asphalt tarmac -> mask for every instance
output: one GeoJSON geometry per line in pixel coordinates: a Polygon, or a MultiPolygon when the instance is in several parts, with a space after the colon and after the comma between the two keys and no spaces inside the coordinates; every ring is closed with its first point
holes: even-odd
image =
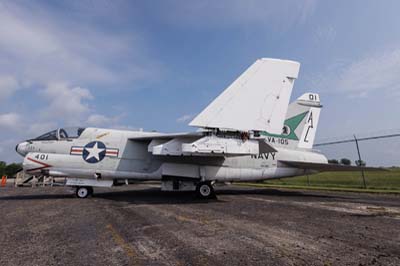
{"type": "Polygon", "coordinates": [[[198,200],[190,193],[163,193],[154,185],[131,185],[110,189],[95,189],[95,195],[87,199],[77,199],[68,187],[20,188],[0,188],[0,265],[212,265],[400,265],[400,196],[386,195],[265,189],[234,186],[217,188],[218,200],[198,200]]]}

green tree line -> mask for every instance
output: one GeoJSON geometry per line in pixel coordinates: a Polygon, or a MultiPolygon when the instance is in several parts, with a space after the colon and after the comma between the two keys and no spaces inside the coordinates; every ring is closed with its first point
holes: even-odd
{"type": "MultiPolygon", "coordinates": [[[[330,159],[329,158],[328,163],[334,164],[351,165],[352,163],[350,159],[346,158],[343,158],[339,160],[335,159],[330,159]]],[[[360,160],[356,160],[355,163],[356,166],[366,166],[366,162],[361,160],[360,162],[360,160]]]]}
{"type": "Polygon", "coordinates": [[[10,177],[14,175],[20,170],[22,169],[22,164],[20,163],[15,163],[7,164],[6,162],[2,161],[0,161],[0,176],[1,176],[5,175],[10,177]]]}

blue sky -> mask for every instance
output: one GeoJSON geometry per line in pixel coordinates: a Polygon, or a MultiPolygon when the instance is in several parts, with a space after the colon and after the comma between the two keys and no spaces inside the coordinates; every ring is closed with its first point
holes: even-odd
{"type": "MultiPolygon", "coordinates": [[[[361,136],[399,128],[400,94],[400,30],[399,1],[298,1],[294,0],[272,1],[111,1],[0,1],[0,161],[22,161],[13,151],[17,142],[60,126],[76,125],[164,131],[168,132],[196,130],[187,126],[188,122],[250,65],[259,57],[269,57],[296,60],[302,63],[299,77],[295,84],[292,100],[307,91],[319,92],[324,105],[317,136],[319,140],[350,136],[356,134],[361,136]]],[[[360,143],[364,157],[369,165],[400,165],[400,139],[360,143]]],[[[341,145],[323,148],[328,157],[356,159],[354,146],[341,145]]]]}

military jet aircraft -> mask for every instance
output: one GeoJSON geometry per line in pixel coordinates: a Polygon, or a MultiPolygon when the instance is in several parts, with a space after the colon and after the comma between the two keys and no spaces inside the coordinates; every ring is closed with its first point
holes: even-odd
{"type": "Polygon", "coordinates": [[[361,170],[357,167],[328,164],[324,155],[312,149],[321,109],[320,98],[317,93],[306,93],[288,106],[295,78],[297,79],[300,66],[298,62],[277,59],[261,58],[253,64],[188,124],[199,129],[193,132],[177,134],[93,128],[61,128],[21,143],[16,146],[16,151],[24,157],[23,168],[27,174],[60,177],[66,177],[66,185],[76,187],[76,195],[81,199],[93,194],[93,187],[110,187],[124,182],[157,180],[161,182],[161,189],[165,191],[192,191],[202,198],[214,197],[213,183],[217,182],[248,181],[257,181],[275,178],[290,177],[330,170],[361,170]]]}

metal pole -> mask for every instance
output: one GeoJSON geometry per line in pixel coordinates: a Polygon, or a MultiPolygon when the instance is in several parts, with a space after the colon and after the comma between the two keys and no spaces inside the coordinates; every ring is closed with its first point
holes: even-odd
{"type": "Polygon", "coordinates": [[[308,186],[310,186],[309,177],[308,173],[307,175],[307,182],[308,186]]]}
{"type": "MultiPolygon", "coordinates": [[[[360,166],[361,166],[361,162],[362,162],[359,148],[358,141],[356,137],[356,135],[354,135],[354,137],[357,149],[359,161],[360,166]]],[[[364,170],[361,170],[362,180],[363,178],[363,185],[365,189],[366,187],[366,183],[365,179],[364,170]]]]}

